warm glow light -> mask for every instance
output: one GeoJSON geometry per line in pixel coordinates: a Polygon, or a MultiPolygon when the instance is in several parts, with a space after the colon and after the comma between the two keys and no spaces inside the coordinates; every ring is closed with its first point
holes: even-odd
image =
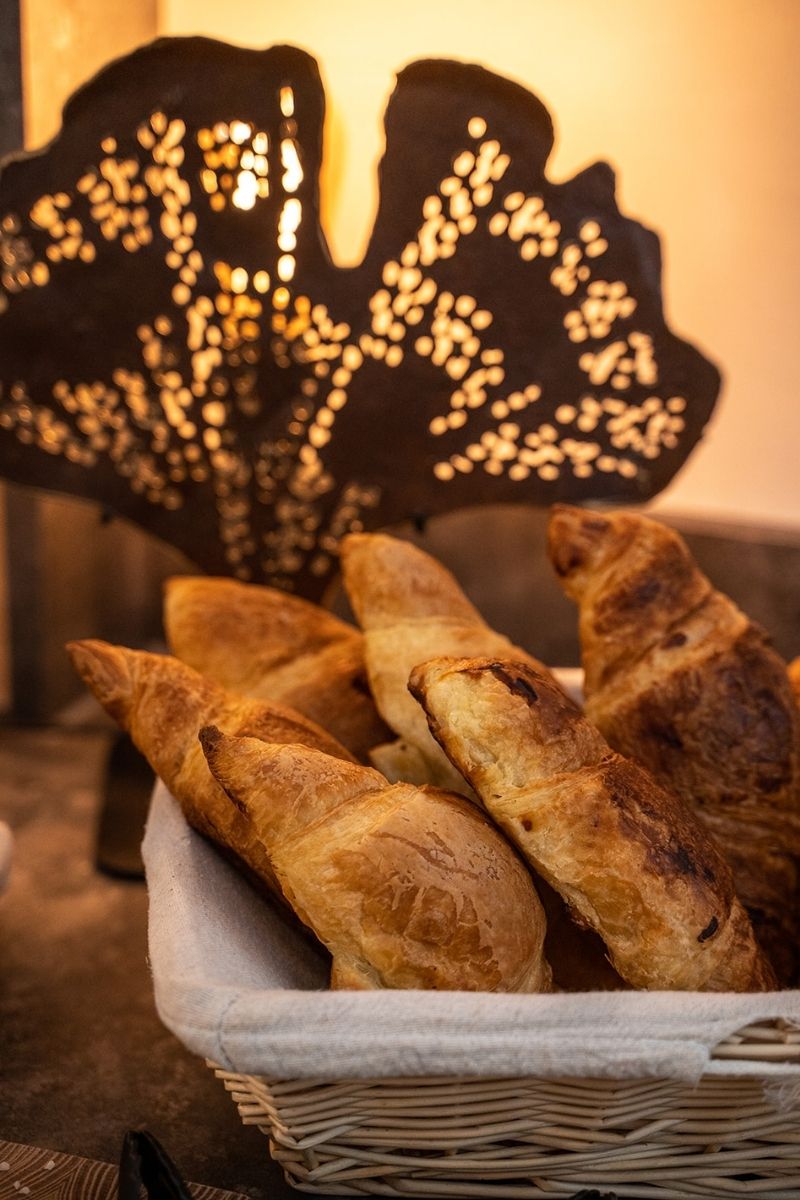
{"type": "Polygon", "coordinates": [[[293,251],[296,247],[296,232],[300,224],[302,215],[302,205],[298,199],[293,198],[285,201],[279,220],[278,247],[283,251],[293,251]]]}
{"type": "Polygon", "coordinates": [[[203,416],[205,421],[210,425],[221,427],[225,424],[226,416],[226,412],[224,404],[219,401],[212,401],[203,406],[203,416]]]}
{"type": "Polygon", "coordinates": [[[293,278],[295,267],[295,262],[294,257],[290,254],[284,254],[278,259],[277,269],[279,278],[284,282],[288,282],[293,278]]]}
{"type": "Polygon", "coordinates": [[[283,116],[288,118],[294,115],[294,93],[291,87],[286,86],[281,88],[280,95],[280,105],[283,116]]]}
{"type": "Polygon", "coordinates": [[[240,145],[246,141],[251,136],[251,126],[245,122],[239,121],[234,121],[230,127],[230,137],[233,142],[240,145]]]}
{"type": "Polygon", "coordinates": [[[254,173],[249,170],[242,170],[237,177],[237,186],[232,198],[235,206],[243,210],[253,209],[258,193],[258,182],[254,173]]]}
{"type": "Polygon", "coordinates": [[[299,199],[293,198],[287,200],[284,206],[281,221],[283,227],[289,231],[296,231],[300,224],[302,213],[302,206],[299,199]]]}
{"type": "Polygon", "coordinates": [[[281,141],[281,160],[284,168],[283,185],[286,191],[291,192],[296,191],[303,178],[303,173],[296,145],[293,140],[288,138],[281,141]]]}

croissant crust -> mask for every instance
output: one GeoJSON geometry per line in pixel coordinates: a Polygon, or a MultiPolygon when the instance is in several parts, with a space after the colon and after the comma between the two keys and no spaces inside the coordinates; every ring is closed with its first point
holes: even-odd
{"type": "Polygon", "coordinates": [[[250,697],[281,702],[299,711],[323,727],[360,759],[365,761],[371,748],[391,735],[379,716],[370,692],[364,661],[363,640],[360,632],[317,605],[272,588],[221,578],[179,576],[166,581],[163,619],[170,648],[178,658],[231,691],[250,697]]]}
{"type": "Polygon", "coordinates": [[[241,810],[250,817],[271,858],[285,895],[303,922],[315,931],[333,955],[333,987],[454,989],[488,991],[547,991],[551,973],[543,956],[544,915],[527,871],[497,830],[474,807],[460,797],[426,787],[388,783],[376,771],[343,762],[301,746],[272,746],[206,729],[202,740],[212,771],[241,810]]]}
{"type": "Polygon", "coordinates": [[[300,714],[282,705],[232,695],[171,656],[135,651],[96,640],[72,642],[67,648],[75,669],[106,710],[126,731],[180,804],[188,823],[246,866],[273,893],[281,895],[271,863],[249,819],[237,810],[211,775],[198,740],[199,729],[212,721],[228,732],[278,743],[302,743],[330,755],[350,760],[351,754],[325,731],[300,714]]]}
{"type": "Polygon", "coordinates": [[[413,778],[419,779],[419,755],[431,782],[469,795],[469,789],[429,733],[423,713],[408,693],[407,684],[412,667],[436,655],[513,655],[546,673],[546,668],[489,626],[465,595],[452,574],[430,555],[408,542],[382,534],[351,534],[344,538],[340,547],[344,584],[365,637],[365,655],[371,688],[381,714],[403,743],[376,760],[388,765],[390,770],[402,769],[402,759],[411,766],[413,778]],[[413,762],[408,747],[415,748],[418,754],[413,762]]]}
{"type": "Polygon", "coordinates": [[[616,971],[636,988],[704,990],[763,990],[775,981],[755,941],[750,923],[735,894],[730,869],[700,824],[638,766],[611,751],[601,736],[549,679],[526,664],[507,660],[438,658],[415,669],[409,687],[424,706],[434,733],[482,799],[484,806],[535,869],[604,940],[616,971]]]}
{"type": "Polygon", "coordinates": [[[707,824],[735,869],[737,888],[783,983],[796,977],[800,886],[800,718],[785,663],[776,654],[763,631],[707,581],[678,533],[635,513],[594,514],[566,506],[556,506],[549,525],[550,555],[565,591],[578,603],[587,714],[615,749],[641,762],[663,785],[676,792],[707,824]]]}

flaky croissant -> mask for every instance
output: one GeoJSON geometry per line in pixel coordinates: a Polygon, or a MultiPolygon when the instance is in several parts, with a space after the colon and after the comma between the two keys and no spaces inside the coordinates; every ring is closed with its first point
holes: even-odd
{"type": "Polygon", "coordinates": [[[800,719],[784,663],[770,646],[764,633],[706,579],[678,534],[657,522],[630,512],[598,514],[567,506],[555,506],[549,526],[549,553],[565,592],[578,603],[587,714],[616,750],[639,761],[663,784],[692,806],[716,837],[733,869],[738,892],[783,983],[797,973],[800,830],[800,719]]]}
{"type": "Polygon", "coordinates": [[[544,916],[529,874],[497,830],[467,801],[445,792],[403,784],[391,785],[376,771],[300,746],[267,745],[252,738],[230,737],[211,727],[201,735],[210,768],[240,811],[249,818],[270,857],[282,889],[300,919],[317,934],[333,955],[332,986],[361,989],[406,988],[531,992],[549,989],[549,969],[543,957],[544,916]]]}
{"type": "Polygon", "coordinates": [[[301,712],[327,729],[360,760],[365,760],[370,749],[390,735],[374,705],[367,681],[361,633],[319,606],[275,589],[222,578],[177,576],[165,583],[164,624],[171,651],[180,659],[229,690],[251,697],[279,701],[301,712]]]}
{"type": "Polygon", "coordinates": [[[775,984],[772,972],[757,944],[747,915],[735,895],[730,869],[700,823],[635,764],[610,751],[602,737],[552,681],[526,664],[489,658],[439,659],[417,667],[408,686],[424,707],[433,733],[481,798],[486,809],[540,875],[560,893],[580,919],[602,936],[618,974],[637,988],[722,991],[767,990],[775,984]]]}
{"type": "Polygon", "coordinates": [[[365,658],[371,689],[383,718],[401,739],[402,747],[382,747],[372,760],[393,776],[410,766],[412,779],[419,779],[426,769],[432,782],[464,793],[465,783],[428,732],[424,715],[407,691],[408,676],[415,665],[437,655],[512,655],[545,672],[546,668],[503,636],[490,628],[464,594],[453,576],[435,559],[411,543],[384,534],[350,534],[339,544],[345,588],[364,634],[365,658]]]}
{"type": "Polygon", "coordinates": [[[229,733],[244,734],[267,741],[301,743],[345,760],[353,759],[347,750],[311,721],[282,705],[232,695],[173,657],[131,650],[96,640],[72,641],[67,648],[76,671],[109,714],[118,722],[179,802],[189,824],[247,865],[275,894],[280,895],[270,860],[250,822],[230,801],[211,775],[198,741],[199,729],[212,722],[229,733]]]}

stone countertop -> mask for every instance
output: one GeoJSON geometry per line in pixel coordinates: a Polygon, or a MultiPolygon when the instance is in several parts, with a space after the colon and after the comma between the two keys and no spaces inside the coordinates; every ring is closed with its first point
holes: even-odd
{"type": "Polygon", "coordinates": [[[113,736],[100,732],[8,728],[0,731],[0,815],[14,830],[14,855],[8,889],[0,898],[0,1027],[4,1033],[0,1069],[0,1135],[5,1139],[113,1163],[118,1161],[125,1131],[145,1127],[160,1140],[186,1179],[270,1200],[297,1197],[269,1156],[266,1136],[253,1127],[244,1127],[222,1084],[161,1025],[154,1008],[146,947],[146,895],[143,883],[119,881],[98,873],[94,865],[95,836],[105,765],[113,736]]]}

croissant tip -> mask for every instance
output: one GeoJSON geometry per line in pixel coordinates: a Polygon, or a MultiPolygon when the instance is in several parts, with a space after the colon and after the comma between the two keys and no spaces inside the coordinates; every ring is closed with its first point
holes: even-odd
{"type": "Polygon", "coordinates": [[[340,557],[345,558],[351,553],[366,545],[374,535],[356,532],[352,532],[344,535],[340,540],[339,545],[339,549],[340,557]]]}
{"type": "Polygon", "coordinates": [[[199,737],[203,750],[207,757],[216,751],[223,739],[223,735],[217,726],[212,724],[202,727],[199,733],[199,737]]]}
{"type": "Polygon", "coordinates": [[[195,575],[174,575],[165,579],[163,585],[163,592],[166,597],[175,597],[182,593],[190,593],[200,586],[202,586],[208,582],[208,577],[195,575]]]}
{"type": "Polygon", "coordinates": [[[562,503],[556,503],[551,508],[549,518],[549,523],[551,526],[566,523],[573,525],[577,525],[589,519],[592,515],[590,511],[579,506],[562,503]]]}
{"type": "Polygon", "coordinates": [[[424,696],[425,687],[427,682],[427,669],[430,663],[426,662],[418,665],[411,669],[407,684],[407,689],[414,699],[421,703],[424,696]]]}
{"type": "Polygon", "coordinates": [[[75,671],[104,708],[123,728],[127,728],[134,679],[137,669],[137,652],[96,639],[84,639],[68,642],[65,647],[75,671]]]}
{"type": "Polygon", "coordinates": [[[65,643],[65,647],[68,652],[98,644],[100,639],[79,638],[81,639],[72,639],[65,643]]]}
{"type": "Polygon", "coordinates": [[[453,669],[458,670],[471,660],[460,658],[450,655],[434,657],[416,665],[411,671],[408,682],[408,690],[418,699],[435,679],[448,671],[453,669]]]}
{"type": "Polygon", "coordinates": [[[107,652],[110,648],[109,644],[99,639],[75,639],[65,643],[65,649],[74,668],[80,673],[91,662],[101,661],[107,657],[107,652]]]}
{"type": "Polygon", "coordinates": [[[166,597],[172,594],[182,586],[185,577],[181,576],[169,576],[163,582],[163,592],[166,597]]]}

